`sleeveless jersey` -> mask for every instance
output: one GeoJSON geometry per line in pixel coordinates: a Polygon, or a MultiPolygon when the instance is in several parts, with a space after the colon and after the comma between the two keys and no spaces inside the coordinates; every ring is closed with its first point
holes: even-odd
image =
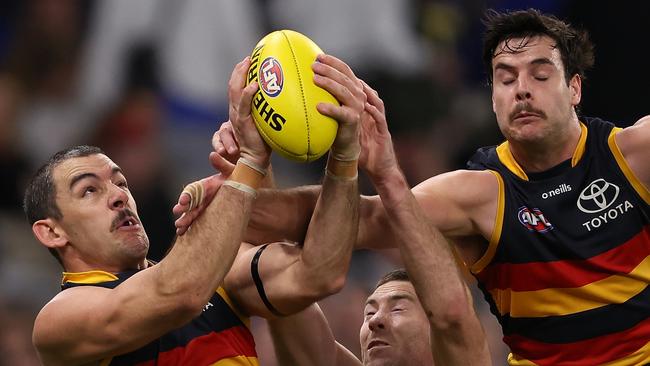
{"type": "Polygon", "coordinates": [[[587,119],[581,125],[582,133],[573,158],[543,173],[527,174],[515,161],[506,142],[496,147],[480,149],[468,163],[470,169],[491,170],[499,181],[498,209],[493,233],[486,254],[470,268],[503,329],[504,341],[512,351],[508,361],[510,365],[643,365],[650,361],[650,193],[634,175],[623,158],[614,138],[619,129],[612,124],[598,119],[587,119]]]}
{"type": "MultiPolygon", "coordinates": [[[[124,366],[128,365],[149,366],[179,365],[194,366],[259,366],[255,350],[255,345],[253,337],[249,329],[249,320],[239,315],[233,306],[225,291],[220,287],[206,305],[202,313],[187,324],[171,331],[148,344],[132,352],[106,359],[100,362],[99,366],[124,366]]],[[[97,286],[113,289],[138,271],[131,271],[114,274],[102,271],[90,271],[77,273],[64,273],[62,284],[62,290],[78,286],[97,286]]]]}

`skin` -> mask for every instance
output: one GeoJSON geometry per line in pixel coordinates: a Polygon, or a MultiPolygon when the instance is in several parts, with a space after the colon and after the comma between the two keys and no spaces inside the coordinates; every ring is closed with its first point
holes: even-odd
{"type": "Polygon", "coordinates": [[[580,135],[579,123],[575,110],[581,99],[581,78],[575,74],[569,81],[565,80],[564,67],[560,52],[555,46],[555,41],[547,36],[537,36],[528,39],[515,38],[508,41],[508,45],[524,45],[514,53],[504,48],[507,42],[502,42],[497,48],[496,55],[493,59],[493,71],[494,79],[492,93],[493,108],[500,130],[510,143],[513,155],[526,171],[544,171],[556,165],[572,155],[580,135]]]}
{"type": "Polygon", "coordinates": [[[411,364],[416,365],[433,365],[429,335],[430,329],[427,317],[418,300],[414,287],[410,282],[400,281],[391,281],[380,286],[368,297],[364,311],[364,320],[360,330],[360,339],[362,359],[365,366],[394,366],[411,364]]]}
{"type": "MultiPolygon", "coordinates": [[[[76,272],[85,271],[101,267],[116,272],[125,268],[144,268],[144,259],[149,247],[149,241],[137,213],[137,206],[129,190],[126,179],[118,166],[106,156],[101,154],[66,160],[54,169],[53,176],[56,183],[56,198],[60,209],[64,214],[62,219],[49,221],[58,225],[54,227],[61,235],[55,246],[60,248],[66,259],[66,267],[69,271],[76,272]],[[129,213],[135,222],[132,226],[118,227],[119,220],[124,219],[119,213],[129,213]]],[[[43,225],[45,220],[41,220],[36,225],[43,225]]]]}

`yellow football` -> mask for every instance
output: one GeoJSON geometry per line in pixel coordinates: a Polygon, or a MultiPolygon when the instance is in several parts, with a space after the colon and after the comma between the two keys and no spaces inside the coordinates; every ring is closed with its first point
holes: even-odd
{"type": "Polygon", "coordinates": [[[325,102],[339,105],[338,101],[328,92],[314,84],[311,66],[322,51],[311,39],[297,32],[289,30],[279,30],[271,33],[262,38],[252,51],[247,83],[258,82],[259,88],[252,100],[252,114],[259,132],[263,138],[277,153],[290,159],[302,162],[308,162],[316,160],[328,151],[336,136],[338,125],[335,120],[319,113],[316,108],[317,103],[325,102]]]}

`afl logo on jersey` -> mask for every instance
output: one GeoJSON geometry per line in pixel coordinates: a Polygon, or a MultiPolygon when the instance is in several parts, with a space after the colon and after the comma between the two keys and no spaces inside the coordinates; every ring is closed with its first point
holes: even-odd
{"type": "Polygon", "coordinates": [[[260,73],[259,78],[260,86],[264,93],[270,97],[276,97],[281,93],[283,86],[283,81],[284,81],[282,69],[280,64],[274,57],[267,57],[262,63],[260,67],[260,73]]]}
{"type": "Polygon", "coordinates": [[[589,213],[596,213],[605,210],[615,202],[618,197],[620,191],[619,187],[600,178],[593,181],[581,192],[577,202],[577,206],[582,212],[589,213]]]}
{"type": "Polygon", "coordinates": [[[530,231],[534,231],[544,233],[553,229],[552,224],[545,218],[543,213],[537,208],[530,209],[524,205],[523,207],[519,208],[517,215],[520,223],[530,231]]]}

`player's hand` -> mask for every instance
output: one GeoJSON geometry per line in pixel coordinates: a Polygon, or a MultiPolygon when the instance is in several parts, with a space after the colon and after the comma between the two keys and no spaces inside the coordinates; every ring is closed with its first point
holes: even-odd
{"type": "Polygon", "coordinates": [[[348,65],[336,57],[324,54],[320,54],[312,67],[314,73],[314,83],[331,93],[339,102],[340,106],[328,103],[318,103],[317,110],[322,114],[330,117],[339,122],[337,135],[332,146],[331,150],[337,160],[356,160],[360,152],[359,138],[361,118],[366,100],[366,96],[363,90],[363,86],[348,65]]]}
{"type": "Polygon", "coordinates": [[[270,160],[271,148],[264,142],[255,125],[251,112],[252,99],[258,88],[258,83],[252,83],[247,86],[245,85],[251,58],[247,57],[244,60],[236,65],[232,73],[229,83],[229,116],[235,138],[240,150],[240,156],[265,168],[269,165],[270,160]]]}
{"type": "Polygon", "coordinates": [[[364,82],[361,81],[367,100],[361,122],[361,152],[359,162],[360,167],[364,169],[375,185],[381,183],[383,179],[389,178],[392,174],[399,173],[399,169],[386,119],[384,104],[377,92],[364,82]]]}
{"type": "Polygon", "coordinates": [[[212,166],[227,177],[231,174],[237,161],[240,156],[240,149],[231,122],[227,121],[222,123],[218,131],[213,134],[212,141],[212,146],[214,151],[210,153],[209,159],[212,166]]]}
{"type": "Polygon", "coordinates": [[[195,203],[193,208],[190,206],[191,200],[190,195],[184,192],[180,194],[177,203],[172,209],[174,216],[180,216],[175,222],[176,234],[180,236],[184,234],[189,228],[194,220],[201,215],[217,193],[220,187],[230,174],[232,169],[226,174],[223,173],[204,178],[191,184],[197,183],[202,185],[203,189],[203,195],[199,202],[195,203]]]}

